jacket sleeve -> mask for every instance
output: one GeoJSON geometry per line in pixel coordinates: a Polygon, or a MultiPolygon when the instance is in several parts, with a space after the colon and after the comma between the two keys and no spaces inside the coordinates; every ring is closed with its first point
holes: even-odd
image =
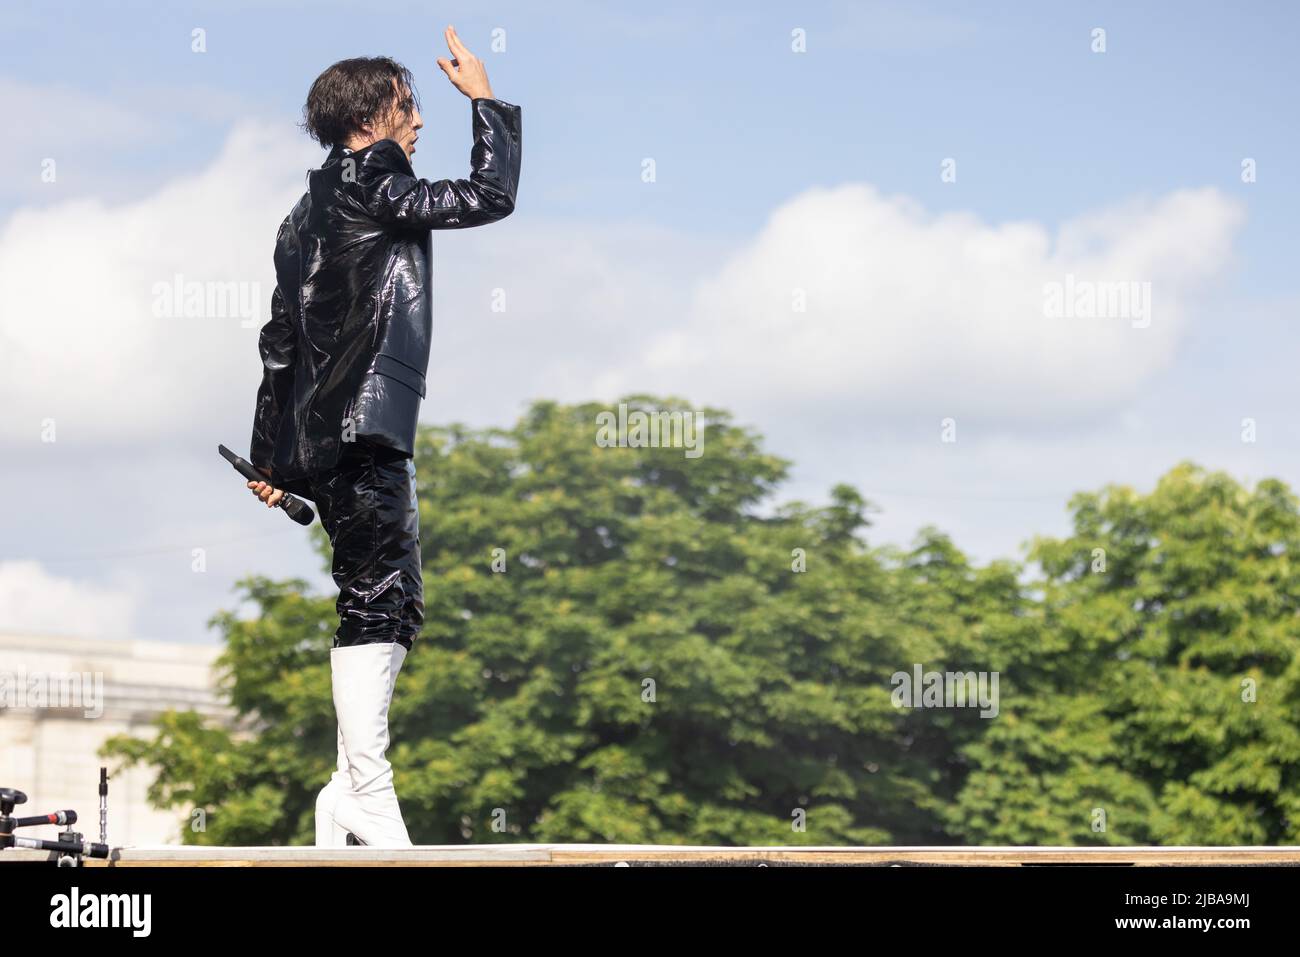
{"type": "Polygon", "coordinates": [[[432,181],[414,177],[404,151],[391,141],[385,141],[390,148],[368,150],[356,175],[364,206],[371,217],[386,225],[428,229],[458,229],[485,224],[507,217],[514,209],[521,164],[521,108],[503,101],[482,97],[471,100],[473,136],[470,158],[471,171],[468,179],[447,179],[432,181]]]}
{"type": "Polygon", "coordinates": [[[292,401],[294,368],[296,357],[296,331],[278,284],[273,293],[271,303],[271,318],[262,328],[259,339],[259,349],[263,364],[263,376],[257,395],[250,451],[250,462],[256,467],[271,470],[271,461],[282,413],[292,401]]]}

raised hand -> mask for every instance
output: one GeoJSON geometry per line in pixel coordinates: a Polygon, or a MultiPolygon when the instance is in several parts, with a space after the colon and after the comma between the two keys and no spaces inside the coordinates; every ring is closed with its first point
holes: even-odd
{"type": "Polygon", "coordinates": [[[443,57],[437,58],[437,64],[447,75],[452,84],[463,94],[472,99],[481,97],[494,98],[483,63],[467,49],[456,34],[453,26],[449,25],[443,32],[452,55],[451,59],[443,57]]]}

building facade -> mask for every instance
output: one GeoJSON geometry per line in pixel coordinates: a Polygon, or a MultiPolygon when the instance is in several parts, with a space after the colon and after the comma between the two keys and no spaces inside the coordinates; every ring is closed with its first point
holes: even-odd
{"type": "MultiPolygon", "coordinates": [[[[149,641],[121,641],[0,633],[0,786],[24,791],[29,801],[13,810],[16,816],[32,816],[62,809],[75,809],[79,819],[73,827],[91,841],[99,841],[99,767],[109,767],[107,834],[110,845],[149,845],[180,844],[189,820],[186,809],[156,810],[148,804],[147,793],[157,769],[141,764],[115,773],[115,760],[103,760],[96,752],[109,737],[122,733],[152,738],[154,720],[167,709],[195,710],[208,719],[231,720],[233,712],[218,694],[213,664],[222,647],[149,641]]],[[[54,839],[60,829],[54,825],[21,829],[20,836],[54,839]]]]}

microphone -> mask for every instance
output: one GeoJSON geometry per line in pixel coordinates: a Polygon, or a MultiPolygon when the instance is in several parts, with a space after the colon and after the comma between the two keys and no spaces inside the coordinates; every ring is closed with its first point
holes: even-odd
{"type": "MultiPolygon", "coordinates": [[[[276,507],[283,509],[286,514],[295,521],[304,526],[309,525],[313,522],[315,515],[311,507],[286,491],[276,507]]],[[[271,485],[270,480],[249,462],[219,443],[219,454],[224,458],[241,474],[251,481],[266,482],[271,485]]]]}

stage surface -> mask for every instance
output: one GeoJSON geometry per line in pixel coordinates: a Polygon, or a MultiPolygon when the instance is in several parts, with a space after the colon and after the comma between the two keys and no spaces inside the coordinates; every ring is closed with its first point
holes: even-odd
{"type": "MultiPolygon", "coordinates": [[[[270,846],[226,847],[164,845],[114,847],[110,860],[85,860],[86,866],[138,867],[415,866],[419,867],[566,866],[984,866],[1300,866],[1300,847],[1018,847],[892,846],[822,847],[783,846],[757,847],[591,844],[483,844],[477,845],[427,845],[398,849],[355,847],[270,846]]],[[[54,855],[45,851],[13,849],[0,852],[0,862],[51,861],[54,855]]]]}

